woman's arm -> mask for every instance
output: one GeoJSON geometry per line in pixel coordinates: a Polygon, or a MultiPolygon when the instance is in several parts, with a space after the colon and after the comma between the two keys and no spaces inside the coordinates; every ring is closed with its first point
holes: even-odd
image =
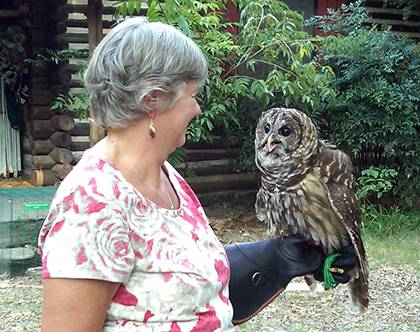
{"type": "Polygon", "coordinates": [[[106,315],[107,310],[112,299],[119,287],[120,283],[99,280],[77,279],[52,278],[43,280],[43,296],[44,300],[43,305],[42,328],[42,332],[91,332],[102,331],[106,315]]]}

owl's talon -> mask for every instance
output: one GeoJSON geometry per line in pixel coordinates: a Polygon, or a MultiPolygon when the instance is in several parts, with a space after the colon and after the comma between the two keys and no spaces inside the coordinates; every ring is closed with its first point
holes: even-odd
{"type": "Polygon", "coordinates": [[[332,273],[336,273],[343,274],[344,272],[344,270],[340,268],[335,267],[331,267],[330,269],[329,267],[329,271],[332,273]]]}

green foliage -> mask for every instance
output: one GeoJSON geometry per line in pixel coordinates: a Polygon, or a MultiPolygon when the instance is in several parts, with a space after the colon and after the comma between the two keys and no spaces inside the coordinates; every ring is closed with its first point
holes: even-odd
{"type": "Polygon", "coordinates": [[[395,170],[399,173],[393,193],[404,196],[408,201],[418,195],[420,188],[420,181],[419,177],[420,163],[419,153],[420,149],[419,133],[420,123],[420,47],[415,41],[397,36],[386,29],[382,30],[377,27],[366,28],[363,23],[367,15],[359,3],[342,7],[341,11],[333,12],[328,16],[314,20],[324,29],[333,33],[324,38],[317,58],[320,62],[332,68],[335,73],[334,86],[337,90],[337,98],[325,106],[318,121],[323,135],[351,154],[358,166],[364,168],[372,165],[395,170]],[[367,164],[360,164],[372,151],[376,154],[376,158],[367,164]]]}
{"type": "Polygon", "coordinates": [[[84,119],[88,117],[90,105],[89,100],[86,89],[82,89],[81,94],[74,94],[70,91],[67,96],[62,94],[58,95],[50,108],[52,110],[70,111],[77,115],[79,119],[84,119]]]}
{"type": "Polygon", "coordinates": [[[384,193],[391,191],[395,184],[394,178],[398,175],[398,172],[393,169],[382,169],[375,167],[369,167],[371,168],[362,171],[361,175],[358,179],[358,189],[357,193],[358,197],[362,200],[366,199],[370,195],[375,195],[377,199],[380,199],[384,193]]]}
{"type": "Polygon", "coordinates": [[[379,205],[374,205],[364,204],[361,206],[362,226],[362,231],[371,235],[382,238],[393,237],[400,235],[410,236],[415,234],[420,235],[420,212],[415,210],[411,211],[404,211],[398,208],[385,209],[379,205]]]}
{"type": "Polygon", "coordinates": [[[51,64],[58,64],[63,61],[70,59],[88,59],[88,49],[74,49],[70,48],[63,50],[56,51],[54,50],[46,49],[39,53],[32,59],[28,60],[36,67],[45,67],[51,64]]]}

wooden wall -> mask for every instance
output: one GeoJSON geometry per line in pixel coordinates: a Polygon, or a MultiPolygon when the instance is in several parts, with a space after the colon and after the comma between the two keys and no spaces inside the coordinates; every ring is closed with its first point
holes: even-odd
{"type": "Polygon", "coordinates": [[[418,1],[414,8],[408,12],[408,16],[406,17],[403,9],[393,4],[389,4],[382,0],[367,0],[365,4],[366,9],[367,9],[372,17],[369,23],[376,24],[385,24],[391,26],[392,31],[396,34],[420,40],[420,1],[418,1]]]}
{"type": "MultiPolygon", "coordinates": [[[[69,88],[65,83],[59,73],[59,66],[47,63],[44,67],[34,63],[31,67],[29,80],[28,84],[30,88],[28,101],[26,107],[26,127],[22,137],[23,163],[24,175],[30,178],[31,183],[35,185],[52,185],[61,180],[68,173],[73,157],[70,147],[71,139],[70,130],[75,126],[73,116],[64,112],[57,112],[51,111],[50,106],[58,95],[68,92],[69,88]]],[[[27,9],[28,14],[25,21],[28,39],[28,57],[34,59],[40,54],[45,54],[46,49],[61,49],[67,47],[59,43],[57,26],[63,20],[62,16],[57,15],[65,4],[65,0],[23,0],[24,5],[27,9]]]]}

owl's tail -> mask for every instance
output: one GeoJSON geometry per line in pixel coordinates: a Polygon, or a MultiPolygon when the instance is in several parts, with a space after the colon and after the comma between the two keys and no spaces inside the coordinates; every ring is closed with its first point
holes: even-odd
{"type": "Polygon", "coordinates": [[[368,289],[368,282],[366,277],[361,273],[358,278],[351,280],[348,285],[350,291],[351,299],[353,304],[358,307],[360,314],[363,314],[367,310],[369,302],[368,289]]]}

